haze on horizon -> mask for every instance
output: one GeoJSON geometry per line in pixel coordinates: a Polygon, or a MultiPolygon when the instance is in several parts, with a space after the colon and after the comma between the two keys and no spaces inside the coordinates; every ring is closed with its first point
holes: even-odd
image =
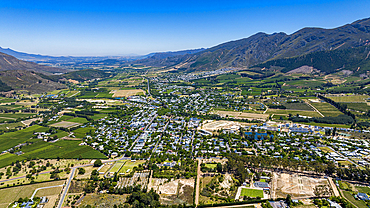
{"type": "Polygon", "coordinates": [[[198,1],[192,0],[179,2],[162,0],[154,1],[125,1],[113,0],[109,1],[85,0],[78,1],[68,0],[62,0],[57,2],[42,0],[22,0],[18,1],[2,0],[0,4],[0,47],[13,49],[17,51],[46,55],[62,56],[96,56],[137,54],[144,55],[152,52],[169,51],[202,48],[208,48],[227,41],[244,38],[259,32],[273,33],[278,32],[284,32],[290,34],[304,27],[313,27],[332,28],[349,23],[369,16],[370,1],[362,0],[355,1],[345,0],[285,0],[281,1],[265,0],[253,0],[249,1],[237,0],[231,2],[223,0],[211,0],[198,1]]]}

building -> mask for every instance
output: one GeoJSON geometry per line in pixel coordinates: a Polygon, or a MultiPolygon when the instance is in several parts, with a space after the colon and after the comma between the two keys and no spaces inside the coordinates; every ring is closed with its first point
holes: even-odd
{"type": "Polygon", "coordinates": [[[370,200],[370,199],[366,193],[358,193],[356,196],[361,200],[366,201],[370,200]]]}

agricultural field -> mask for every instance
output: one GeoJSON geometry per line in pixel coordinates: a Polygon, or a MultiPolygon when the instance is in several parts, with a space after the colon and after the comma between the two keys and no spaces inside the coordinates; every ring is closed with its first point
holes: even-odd
{"type": "Polygon", "coordinates": [[[348,103],[350,102],[357,103],[366,102],[366,100],[370,98],[370,96],[368,95],[349,95],[345,96],[329,96],[327,97],[336,102],[344,102],[348,103]]]}
{"type": "Polygon", "coordinates": [[[252,198],[263,198],[263,190],[251,189],[246,188],[242,188],[241,192],[241,196],[244,196],[252,198]]]}
{"type": "Polygon", "coordinates": [[[8,149],[13,147],[21,143],[23,143],[30,139],[34,134],[34,132],[45,132],[49,128],[36,125],[35,125],[25,129],[13,132],[7,133],[0,135],[0,141],[1,145],[0,148],[0,152],[1,152],[8,149]]]}
{"type": "Polygon", "coordinates": [[[327,103],[315,102],[311,102],[312,107],[313,106],[319,111],[326,117],[335,117],[339,115],[340,115],[344,114],[341,112],[333,106],[331,104],[327,103]]]}
{"type": "Polygon", "coordinates": [[[305,103],[286,103],[282,104],[288,109],[286,110],[296,110],[309,111],[313,111],[313,109],[305,103]]]}
{"type": "Polygon", "coordinates": [[[56,127],[69,128],[76,127],[82,124],[79,123],[66,121],[62,121],[60,122],[49,125],[52,127],[56,127]]]}
{"type": "Polygon", "coordinates": [[[78,138],[84,138],[86,135],[87,134],[91,131],[95,131],[95,129],[90,127],[85,127],[87,128],[79,128],[73,131],[75,136],[78,138]]]}
{"type": "Polygon", "coordinates": [[[366,103],[344,103],[346,104],[348,109],[352,109],[357,111],[366,112],[370,110],[370,105],[369,105],[366,103]]]}
{"type": "Polygon", "coordinates": [[[356,200],[350,191],[343,191],[343,193],[344,197],[352,203],[359,208],[368,208],[368,207],[364,201],[360,200],[356,200]]]}
{"type": "Polygon", "coordinates": [[[270,107],[266,113],[269,114],[271,114],[283,116],[288,116],[290,113],[293,117],[294,116],[298,114],[301,116],[316,117],[321,117],[320,114],[319,114],[315,111],[296,110],[292,110],[274,109],[270,109],[270,107]]]}
{"type": "Polygon", "coordinates": [[[82,141],[60,140],[54,143],[46,142],[39,140],[32,140],[32,144],[24,146],[18,151],[24,152],[19,156],[10,156],[9,154],[5,154],[0,156],[0,161],[1,167],[11,164],[15,160],[29,159],[46,159],[67,158],[80,158],[78,157],[87,158],[101,158],[105,160],[106,156],[98,151],[88,146],[78,146],[82,141]]]}
{"type": "MultiPolygon", "coordinates": [[[[0,189],[0,200],[0,208],[4,208],[8,207],[9,204],[19,199],[20,198],[30,198],[35,190],[38,188],[52,186],[62,185],[65,181],[55,181],[51,182],[48,182],[21,186],[2,189],[0,189]]],[[[42,192],[39,193],[44,194],[48,196],[58,195],[58,190],[55,189],[47,190],[47,189],[42,192]]],[[[38,192],[36,196],[40,196],[38,192]]],[[[59,190],[61,190],[61,186],[60,188],[59,190]]]]}
{"type": "Polygon", "coordinates": [[[117,97],[127,97],[137,95],[144,95],[145,93],[146,92],[140,89],[130,89],[128,90],[116,90],[111,92],[113,92],[113,96],[114,98],[117,97]]]}

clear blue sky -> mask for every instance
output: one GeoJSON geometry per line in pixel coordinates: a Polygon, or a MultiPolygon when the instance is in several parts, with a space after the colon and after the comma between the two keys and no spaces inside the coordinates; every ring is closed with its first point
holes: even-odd
{"type": "Polygon", "coordinates": [[[107,55],[146,54],[151,52],[183,50],[183,49],[206,48],[228,41],[247,37],[258,32],[272,33],[277,32],[285,32],[289,34],[304,27],[318,27],[331,28],[352,22],[359,19],[370,17],[370,0],[364,0],[240,0],[186,0],[178,1],[154,0],[150,1],[140,0],[61,0],[57,1],[51,0],[0,0],[0,46],[29,53],[53,55],[107,55]]]}

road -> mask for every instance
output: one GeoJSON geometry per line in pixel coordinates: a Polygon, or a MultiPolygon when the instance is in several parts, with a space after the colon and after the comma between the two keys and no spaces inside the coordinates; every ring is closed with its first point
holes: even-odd
{"type": "Polygon", "coordinates": [[[332,188],[334,195],[334,196],[339,197],[340,197],[340,194],[337,187],[334,183],[331,177],[328,177],[328,180],[332,188]]]}
{"type": "Polygon", "coordinates": [[[149,85],[150,82],[148,78],[147,78],[148,92],[149,97],[151,97],[150,88],[150,83],[149,85]]]}
{"type": "Polygon", "coordinates": [[[202,160],[198,159],[197,177],[196,188],[195,203],[196,207],[199,203],[200,187],[200,185],[201,170],[200,167],[201,161],[202,160]]]}
{"type": "Polygon", "coordinates": [[[57,207],[60,208],[62,207],[63,203],[70,186],[70,184],[73,178],[75,171],[77,167],[73,167],[75,168],[72,168],[72,170],[68,179],[65,187],[62,192],[59,202],[57,207]]]}

